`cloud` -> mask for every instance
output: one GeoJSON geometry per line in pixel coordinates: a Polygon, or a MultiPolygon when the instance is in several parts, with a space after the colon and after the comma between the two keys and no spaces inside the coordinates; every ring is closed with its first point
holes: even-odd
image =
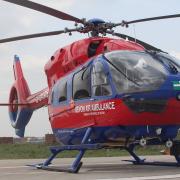
{"type": "Polygon", "coordinates": [[[45,57],[46,56],[41,55],[37,56],[39,55],[34,56],[36,55],[25,55],[27,56],[23,56],[23,58],[21,60],[22,68],[25,70],[32,70],[37,68],[37,69],[41,68],[44,69],[44,66],[47,61],[45,57]]]}
{"type": "MultiPolygon", "coordinates": [[[[50,30],[57,26],[57,21],[60,21],[56,18],[33,10],[10,3],[6,2],[0,1],[0,10],[1,14],[0,19],[0,25],[1,29],[0,34],[0,38],[7,37],[16,36],[26,34],[34,33],[43,31],[50,30]],[[48,22],[46,23],[43,22],[48,22]]],[[[68,0],[70,1],[62,0],[53,0],[53,4],[51,0],[39,0],[38,3],[48,6],[61,11],[67,11],[72,7],[75,2],[75,0],[68,0]]],[[[36,1],[34,0],[34,2],[38,2],[36,1]]]]}
{"type": "Polygon", "coordinates": [[[9,50],[9,45],[5,44],[0,44],[0,50],[6,52],[9,50]]]}
{"type": "MultiPolygon", "coordinates": [[[[55,9],[61,10],[62,11],[69,8],[73,6],[75,2],[75,0],[53,0],[53,4],[52,1],[48,0],[39,0],[38,3],[51,7],[55,9]]],[[[33,1],[36,2],[38,1],[33,1]]]]}
{"type": "Polygon", "coordinates": [[[22,25],[27,28],[30,28],[32,26],[33,20],[32,18],[27,17],[23,16],[25,17],[20,18],[20,20],[19,20],[22,25]]]}

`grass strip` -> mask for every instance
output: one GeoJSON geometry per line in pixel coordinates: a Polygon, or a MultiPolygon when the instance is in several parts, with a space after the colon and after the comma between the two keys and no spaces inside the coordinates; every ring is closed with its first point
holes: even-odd
{"type": "MultiPolygon", "coordinates": [[[[32,159],[47,158],[50,154],[49,148],[50,146],[49,145],[41,144],[1,144],[0,147],[0,159],[32,159]]],[[[103,149],[99,150],[90,150],[85,153],[85,157],[107,157],[120,156],[124,156],[129,155],[125,150],[111,149],[103,149]]],[[[158,155],[162,154],[160,152],[163,148],[164,150],[164,146],[150,146],[146,147],[137,147],[136,152],[140,155],[158,155]]],[[[60,157],[67,158],[74,157],[77,153],[77,151],[64,151],[57,156],[60,157]]]]}

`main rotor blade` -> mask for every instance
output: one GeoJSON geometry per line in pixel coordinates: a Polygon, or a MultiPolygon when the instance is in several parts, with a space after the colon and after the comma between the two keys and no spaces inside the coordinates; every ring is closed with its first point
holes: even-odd
{"type": "Polygon", "coordinates": [[[136,23],[149,21],[158,20],[165,19],[176,18],[180,17],[180,14],[176,14],[172,15],[160,16],[155,17],[140,19],[139,19],[131,21],[121,21],[123,22],[116,24],[119,25],[127,25],[136,23]]]}
{"type": "Polygon", "coordinates": [[[26,103],[18,103],[20,104],[16,103],[15,104],[13,103],[0,103],[0,106],[10,106],[11,105],[16,106],[14,105],[21,106],[28,106],[30,104],[26,103]]]}
{"type": "Polygon", "coordinates": [[[63,30],[60,31],[56,31],[41,33],[33,34],[21,36],[13,37],[4,39],[0,39],[0,43],[3,43],[15,41],[28,39],[42,37],[49,36],[58,35],[66,32],[63,30]]]}
{"type": "Polygon", "coordinates": [[[146,50],[161,51],[162,51],[162,50],[155,47],[149,44],[135,38],[124,34],[117,33],[113,33],[107,32],[108,33],[121,38],[126,39],[128,38],[128,40],[135,42],[143,46],[146,50]]]}
{"type": "Polygon", "coordinates": [[[4,1],[18,5],[28,8],[44,13],[58,18],[64,20],[73,21],[75,22],[84,24],[84,21],[79,19],[75,17],[60,11],[54,9],[37,3],[31,1],[25,0],[2,0],[4,1]]]}

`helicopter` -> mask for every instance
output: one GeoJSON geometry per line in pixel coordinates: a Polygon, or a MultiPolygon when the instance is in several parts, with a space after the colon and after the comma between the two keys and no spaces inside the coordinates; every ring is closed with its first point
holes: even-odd
{"type": "Polygon", "coordinates": [[[26,35],[4,39],[0,39],[0,43],[5,43],[27,39],[58,35],[66,33],[70,35],[74,32],[91,35],[90,37],[75,42],[59,49],[54,53],[46,64],[44,69],[46,74],[48,87],[34,94],[31,93],[23,73],[19,56],[15,55],[13,67],[15,81],[10,91],[9,99],[9,103],[1,103],[0,106],[8,106],[11,125],[15,128],[16,135],[24,138],[25,128],[29,122],[34,111],[45,106],[48,107],[49,120],[56,139],[61,145],[59,146],[50,147],[51,155],[45,162],[31,166],[44,170],[78,173],[82,165],[81,159],[87,150],[108,149],[114,148],[127,150],[134,160],[130,162],[140,165],[152,164],[157,165],[180,166],[180,141],[176,139],[180,125],[179,109],[180,107],[180,61],[162,50],[135,38],[114,31],[114,28],[121,26],[126,28],[131,24],[162,19],[179,18],[180,14],[154,17],[129,21],[123,21],[119,23],[106,22],[103,20],[96,18],[88,20],[78,18],[55,9],[27,0],[4,0],[4,1],[34,10],[63,20],[75,22],[75,27],[70,29],[66,28],[63,30],[26,35]],[[135,152],[135,146],[139,146],[152,145],[164,145],[170,149],[177,162],[175,163],[167,163],[147,162],[139,157],[135,152]],[[70,151],[75,149],[79,152],[71,166],[68,168],[56,168],[49,166],[55,157],[63,151],[70,151]],[[108,34],[119,38],[115,38],[107,37],[108,34]]]}

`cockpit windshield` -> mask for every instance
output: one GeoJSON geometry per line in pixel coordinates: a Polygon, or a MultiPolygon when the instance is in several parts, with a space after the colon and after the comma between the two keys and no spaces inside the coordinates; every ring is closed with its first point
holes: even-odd
{"type": "Polygon", "coordinates": [[[167,73],[162,63],[159,62],[159,61],[149,54],[145,52],[137,51],[114,51],[109,53],[105,54],[106,60],[108,61],[112,78],[115,85],[118,93],[135,92],[150,91],[158,89],[162,84],[165,81],[167,73]]]}

